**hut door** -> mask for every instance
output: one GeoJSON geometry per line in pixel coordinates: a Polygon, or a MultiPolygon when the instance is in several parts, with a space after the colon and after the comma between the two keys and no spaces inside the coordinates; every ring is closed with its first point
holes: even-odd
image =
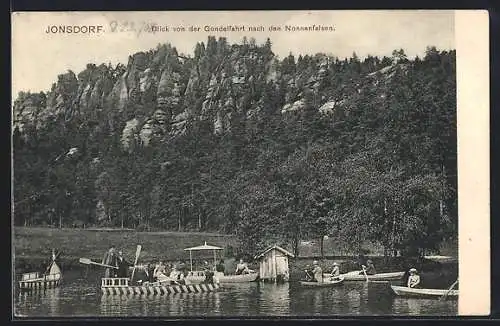
{"type": "Polygon", "coordinates": [[[287,257],[281,256],[276,256],[276,263],[277,275],[281,275],[288,274],[288,261],[287,257]]]}

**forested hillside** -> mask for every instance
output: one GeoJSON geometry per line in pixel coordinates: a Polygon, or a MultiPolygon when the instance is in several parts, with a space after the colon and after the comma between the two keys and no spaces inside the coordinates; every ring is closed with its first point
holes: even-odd
{"type": "Polygon", "coordinates": [[[455,52],[428,47],[424,57],[409,60],[403,50],[394,50],[392,57],[338,58],[322,54],[277,58],[272,51],[271,39],[261,46],[246,38],[239,44],[228,44],[225,38],[209,37],[207,43],[197,43],[192,55],[178,54],[173,44],[158,45],[156,49],[131,55],[126,65],[90,64],[78,75],[71,71],[61,74],[48,93],[20,93],[14,104],[14,221],[16,225],[91,226],[118,226],[147,229],[217,231],[237,235],[249,253],[275,242],[297,248],[300,239],[334,237],[355,250],[364,239],[382,244],[386,249],[415,250],[436,248],[442,239],[457,236],[457,184],[455,52]]]}

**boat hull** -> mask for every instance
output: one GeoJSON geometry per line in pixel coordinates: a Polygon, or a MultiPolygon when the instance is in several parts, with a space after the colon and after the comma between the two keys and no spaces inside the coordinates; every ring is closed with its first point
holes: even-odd
{"type": "MultiPolygon", "coordinates": [[[[243,283],[256,281],[258,277],[258,273],[252,273],[240,275],[226,275],[215,273],[214,278],[215,281],[221,284],[234,283],[243,283]]],[[[204,274],[199,273],[194,275],[188,275],[185,279],[186,283],[195,284],[200,284],[204,282],[205,278],[204,274]]]]}
{"type": "MultiPolygon", "coordinates": [[[[355,272],[344,273],[346,274],[341,274],[340,277],[343,277],[345,281],[366,281],[367,277],[369,281],[380,281],[399,280],[404,276],[404,272],[399,272],[381,273],[373,275],[369,275],[365,276],[364,274],[358,274],[362,272],[360,271],[353,271],[355,272]]],[[[332,275],[330,274],[324,274],[324,277],[329,277],[332,275]]]]}
{"type": "Polygon", "coordinates": [[[144,286],[123,286],[101,287],[102,295],[119,295],[142,296],[162,296],[173,295],[183,293],[199,293],[214,292],[220,289],[220,286],[217,284],[193,284],[189,285],[166,285],[144,286]]]}
{"type": "Polygon", "coordinates": [[[299,281],[299,284],[304,287],[313,287],[317,288],[324,287],[332,287],[341,285],[344,283],[344,279],[343,278],[339,278],[338,280],[331,281],[315,282],[299,281]]]}
{"type": "Polygon", "coordinates": [[[405,297],[426,298],[439,298],[445,296],[451,298],[458,298],[459,290],[453,290],[449,291],[448,289],[435,289],[415,288],[411,288],[400,286],[391,286],[393,293],[397,296],[405,297]]]}

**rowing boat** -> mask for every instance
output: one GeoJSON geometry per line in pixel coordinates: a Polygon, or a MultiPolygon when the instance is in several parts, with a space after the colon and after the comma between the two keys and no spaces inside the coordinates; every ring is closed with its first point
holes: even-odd
{"type": "MultiPolygon", "coordinates": [[[[259,275],[258,273],[252,272],[247,274],[235,275],[224,275],[224,273],[218,272],[214,272],[214,281],[221,284],[226,283],[243,283],[256,281],[259,275]]],[[[203,283],[205,279],[205,275],[204,271],[190,271],[185,278],[186,282],[193,284],[198,284],[203,283]]]]}
{"type": "Polygon", "coordinates": [[[22,274],[21,279],[18,283],[19,285],[19,289],[23,291],[32,291],[43,290],[57,287],[60,285],[62,278],[62,274],[61,270],[55,261],[55,256],[54,251],[52,255],[52,260],[50,264],[47,268],[48,273],[41,274],[38,272],[34,272],[26,273],[22,274]]]}
{"type": "Polygon", "coordinates": [[[440,297],[445,296],[453,298],[457,298],[459,294],[459,290],[437,289],[413,288],[406,287],[402,286],[395,286],[391,285],[391,288],[395,295],[403,297],[428,297],[426,298],[432,297],[436,298],[440,297]]]}
{"type": "Polygon", "coordinates": [[[310,287],[330,287],[337,286],[343,284],[344,280],[344,278],[340,277],[339,278],[331,280],[329,279],[325,280],[322,282],[315,282],[303,281],[299,281],[299,282],[301,286],[310,287]]]}
{"type": "MultiPolygon", "coordinates": [[[[398,272],[380,273],[372,275],[366,275],[361,271],[354,271],[339,275],[347,281],[364,281],[368,278],[369,281],[381,281],[396,280],[400,280],[403,276],[405,272],[398,272]]],[[[323,274],[323,277],[327,278],[331,277],[331,274],[323,274]]]]}
{"type": "Polygon", "coordinates": [[[210,283],[206,284],[168,284],[157,282],[152,284],[136,285],[130,285],[130,278],[101,278],[101,290],[103,295],[119,295],[142,296],[162,296],[173,295],[181,293],[199,293],[212,292],[216,291],[220,288],[219,284],[214,284],[210,283]]]}

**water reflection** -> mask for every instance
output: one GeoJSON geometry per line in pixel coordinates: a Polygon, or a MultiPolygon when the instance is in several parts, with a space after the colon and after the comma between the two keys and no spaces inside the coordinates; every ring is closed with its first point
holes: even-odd
{"type": "Polygon", "coordinates": [[[206,293],[183,293],[164,296],[143,296],[121,295],[102,295],[100,299],[100,311],[101,315],[116,316],[197,316],[220,315],[221,311],[221,303],[219,293],[212,292],[206,293]]]}
{"type": "Polygon", "coordinates": [[[394,314],[414,315],[420,315],[418,316],[427,315],[456,315],[458,312],[457,300],[448,300],[442,301],[435,298],[433,299],[411,298],[394,298],[394,314]]]}
{"type": "Polygon", "coordinates": [[[382,282],[378,283],[374,282],[367,283],[367,293],[366,302],[367,306],[366,311],[370,311],[373,315],[384,315],[393,310],[393,299],[392,292],[389,282],[382,282]]]}
{"type": "Polygon", "coordinates": [[[259,284],[259,298],[260,314],[271,315],[290,315],[290,294],[289,283],[284,284],[259,284]]]}
{"type": "Polygon", "coordinates": [[[14,312],[16,315],[24,315],[24,312],[20,312],[28,309],[32,307],[40,307],[45,311],[47,315],[54,316],[60,315],[60,304],[61,288],[53,288],[40,291],[25,291],[18,293],[18,297],[17,300],[18,304],[14,312]]]}
{"type": "Polygon", "coordinates": [[[241,284],[226,284],[219,292],[197,293],[187,293],[159,296],[102,295],[97,282],[88,282],[81,273],[71,277],[65,277],[65,282],[61,287],[34,294],[24,293],[15,298],[15,315],[34,316],[126,316],[191,317],[216,316],[236,317],[241,316],[323,316],[350,315],[455,315],[457,311],[457,300],[440,301],[435,299],[409,299],[392,296],[388,283],[350,282],[338,287],[328,288],[305,288],[295,283],[279,284],[267,284],[254,282],[241,284]]]}

